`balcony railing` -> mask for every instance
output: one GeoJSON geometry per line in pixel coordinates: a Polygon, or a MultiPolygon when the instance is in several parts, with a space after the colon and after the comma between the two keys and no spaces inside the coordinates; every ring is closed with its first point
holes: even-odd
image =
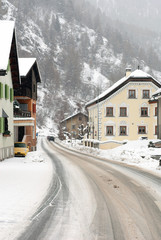
{"type": "Polygon", "coordinates": [[[31,117],[31,112],[30,111],[26,111],[20,110],[22,111],[14,111],[14,117],[17,118],[15,117],[20,118],[26,118],[31,117]]]}

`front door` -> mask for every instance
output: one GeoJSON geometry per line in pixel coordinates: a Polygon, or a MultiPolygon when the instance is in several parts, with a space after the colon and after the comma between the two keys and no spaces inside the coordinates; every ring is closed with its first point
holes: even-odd
{"type": "Polygon", "coordinates": [[[25,127],[21,126],[22,127],[18,127],[18,142],[21,142],[23,139],[25,131],[25,127]]]}

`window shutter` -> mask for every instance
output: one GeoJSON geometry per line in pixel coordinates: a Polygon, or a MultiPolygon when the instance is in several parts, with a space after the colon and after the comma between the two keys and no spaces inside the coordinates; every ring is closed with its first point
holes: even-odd
{"type": "Polygon", "coordinates": [[[5,86],[5,99],[9,99],[9,87],[6,83],[5,86]]]}
{"type": "Polygon", "coordinates": [[[10,70],[10,60],[8,61],[7,72],[11,71],[10,70]]]}
{"type": "Polygon", "coordinates": [[[3,85],[4,84],[0,83],[0,98],[3,98],[3,85]]]}
{"type": "Polygon", "coordinates": [[[4,122],[5,124],[4,119],[3,117],[0,117],[0,133],[4,133],[4,122]]]}
{"type": "Polygon", "coordinates": [[[33,104],[33,113],[36,113],[36,104],[33,104]]]}
{"type": "Polygon", "coordinates": [[[13,88],[10,88],[10,101],[13,102],[14,96],[13,91],[14,93],[13,88]]]}

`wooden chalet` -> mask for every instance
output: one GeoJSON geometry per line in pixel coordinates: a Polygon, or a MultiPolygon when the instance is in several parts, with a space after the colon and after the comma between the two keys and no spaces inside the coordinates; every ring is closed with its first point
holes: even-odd
{"type": "Polygon", "coordinates": [[[14,99],[15,99],[14,104],[14,127],[15,137],[14,141],[17,142],[21,141],[26,143],[29,147],[31,151],[36,150],[36,111],[37,89],[37,84],[41,82],[41,79],[39,70],[37,62],[35,58],[19,58],[19,65],[21,80],[21,82],[20,86],[16,85],[14,91],[15,96],[14,99]]]}

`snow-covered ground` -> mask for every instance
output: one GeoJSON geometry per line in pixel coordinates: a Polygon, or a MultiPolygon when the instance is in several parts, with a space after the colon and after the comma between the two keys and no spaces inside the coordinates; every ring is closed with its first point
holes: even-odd
{"type": "Polygon", "coordinates": [[[19,157],[11,158],[4,161],[0,162],[0,240],[8,240],[15,239],[20,232],[24,230],[24,227],[30,223],[32,214],[33,214],[45,196],[51,180],[52,172],[51,162],[50,162],[45,154],[39,148],[37,152],[30,152],[25,158],[19,157]]]}
{"type": "MultiPolygon", "coordinates": [[[[42,150],[40,144],[38,147],[38,151],[29,153],[25,158],[15,158],[7,159],[0,163],[0,230],[0,240],[14,240],[18,235],[31,221],[31,217],[41,203],[46,194],[49,187],[52,176],[52,169],[51,162],[47,156],[42,150]]],[[[159,161],[150,157],[153,155],[161,155],[161,148],[148,148],[149,140],[140,140],[136,141],[130,141],[126,144],[111,150],[101,150],[85,147],[72,140],[72,143],[60,142],[67,147],[96,156],[114,161],[117,161],[137,166],[157,174],[161,176],[161,167],[158,167],[159,161]]]]}
{"type": "MultiPolygon", "coordinates": [[[[161,155],[161,148],[148,148],[148,145],[150,140],[127,141],[127,144],[125,144],[116,148],[107,150],[103,150],[86,147],[83,146],[74,140],[72,140],[72,143],[67,141],[64,141],[60,144],[63,144],[68,147],[83,151],[83,152],[91,154],[105,159],[122,162],[126,164],[134,165],[146,170],[151,171],[156,174],[157,174],[161,175],[161,167],[159,167],[159,161],[151,157],[157,155],[161,155]]],[[[157,141],[159,140],[153,140],[153,142],[157,141]]]]}

